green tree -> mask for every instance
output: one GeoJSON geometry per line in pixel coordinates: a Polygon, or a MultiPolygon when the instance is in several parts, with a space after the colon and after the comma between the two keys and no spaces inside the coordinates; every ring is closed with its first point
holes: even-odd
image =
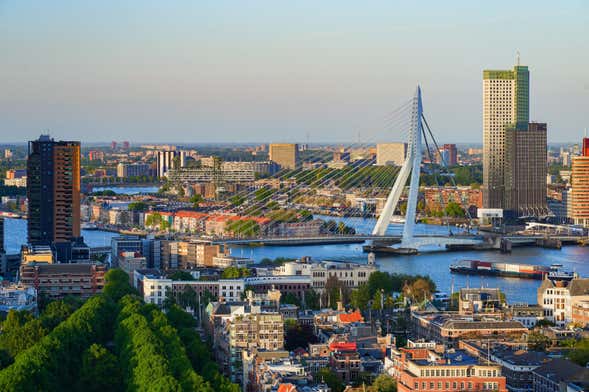
{"type": "Polygon", "coordinates": [[[362,310],[366,309],[371,298],[369,284],[361,284],[358,288],[353,290],[351,294],[351,305],[356,309],[362,310]]]}
{"type": "Polygon", "coordinates": [[[144,202],[137,201],[135,202],[131,202],[128,206],[128,210],[131,211],[146,211],[148,207],[148,205],[144,202]]]}
{"type": "Polygon", "coordinates": [[[114,355],[101,345],[94,343],[83,354],[78,385],[78,390],[91,392],[112,391],[122,391],[122,380],[117,359],[114,355]]]}
{"type": "Polygon", "coordinates": [[[528,336],[527,342],[529,350],[538,351],[545,351],[551,344],[551,339],[541,333],[537,332],[531,332],[528,336]]]}
{"type": "Polygon", "coordinates": [[[111,269],[105,274],[105,284],[103,289],[103,293],[107,296],[111,298],[116,301],[128,294],[138,294],[134,288],[130,286],[129,279],[129,275],[122,270],[117,268],[111,269]]]}
{"type": "Polygon", "coordinates": [[[317,383],[323,383],[327,384],[330,388],[332,392],[343,392],[345,386],[338,376],[329,368],[321,368],[315,375],[314,381],[317,383]]]}
{"type": "Polygon", "coordinates": [[[589,339],[580,339],[582,340],[575,341],[572,349],[568,353],[568,358],[579,365],[585,367],[589,361],[589,339]]]}
{"type": "Polygon", "coordinates": [[[458,203],[451,201],[446,205],[445,210],[446,215],[452,217],[463,217],[465,216],[465,212],[464,210],[458,203]]]}
{"type": "Polygon", "coordinates": [[[199,194],[195,194],[190,198],[190,202],[193,204],[193,208],[197,209],[204,200],[204,198],[199,194]]]}
{"type": "Polygon", "coordinates": [[[304,306],[306,309],[310,309],[317,310],[320,308],[320,302],[319,295],[316,291],[312,289],[309,289],[304,292],[304,306]]]}
{"type": "Polygon", "coordinates": [[[383,373],[377,377],[374,381],[372,385],[372,389],[376,392],[397,392],[397,387],[396,380],[388,375],[383,373]]]}

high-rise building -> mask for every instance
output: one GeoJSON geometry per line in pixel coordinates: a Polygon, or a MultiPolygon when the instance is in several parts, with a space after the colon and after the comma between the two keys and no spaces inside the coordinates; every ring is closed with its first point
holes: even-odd
{"type": "Polygon", "coordinates": [[[407,143],[378,143],[376,150],[376,164],[380,166],[389,165],[395,165],[399,166],[403,164],[405,160],[407,152],[407,143]]]}
{"type": "Polygon", "coordinates": [[[47,135],[41,135],[38,140],[29,142],[29,152],[27,164],[27,194],[29,210],[28,223],[28,229],[29,243],[47,244],[55,241],[67,241],[80,236],[80,143],[71,141],[55,141],[47,135]]]}
{"type": "Polygon", "coordinates": [[[298,148],[297,144],[286,144],[288,143],[276,144],[274,143],[269,145],[269,159],[274,162],[281,166],[282,169],[296,169],[298,165],[298,148]]]}
{"type": "Polygon", "coordinates": [[[539,216],[547,214],[547,190],[546,186],[547,170],[547,125],[543,123],[529,123],[527,130],[520,130],[508,126],[505,135],[505,188],[504,209],[516,216],[539,216]]]}
{"type": "Polygon", "coordinates": [[[166,150],[164,151],[158,151],[157,156],[157,177],[165,177],[170,169],[177,169],[181,167],[185,167],[186,151],[170,150],[166,150]]]}
{"type": "Polygon", "coordinates": [[[70,251],[58,252],[58,260],[62,261],[71,256],[71,243],[80,239],[80,142],[74,141],[55,141],[47,135],[41,135],[38,140],[29,142],[27,166],[28,230],[28,242],[32,245],[51,245],[57,248],[70,248],[70,251]]]}
{"type": "Polygon", "coordinates": [[[505,190],[504,180],[505,154],[505,138],[506,126],[514,124],[516,129],[527,129],[529,114],[529,72],[527,66],[516,65],[512,70],[483,70],[483,204],[485,208],[505,208],[504,198],[505,190]]]}
{"type": "Polygon", "coordinates": [[[3,217],[0,217],[0,257],[5,252],[4,243],[4,226],[5,222],[3,217]]]}
{"type": "Polygon", "coordinates": [[[571,184],[572,194],[571,203],[572,217],[575,224],[582,225],[585,227],[589,227],[589,138],[584,138],[583,141],[582,156],[573,157],[572,164],[571,184]]]}
{"type": "Polygon", "coordinates": [[[517,64],[512,70],[483,70],[483,207],[503,209],[506,217],[515,217],[525,215],[541,215],[547,213],[546,194],[546,124],[529,123],[529,74],[528,67],[517,64]]]}
{"type": "Polygon", "coordinates": [[[456,144],[444,144],[441,150],[447,153],[444,157],[445,164],[448,166],[455,166],[457,163],[457,149],[456,144]]]}

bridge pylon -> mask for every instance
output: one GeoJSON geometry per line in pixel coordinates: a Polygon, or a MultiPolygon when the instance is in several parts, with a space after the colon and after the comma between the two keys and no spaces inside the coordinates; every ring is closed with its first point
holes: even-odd
{"type": "Polygon", "coordinates": [[[409,177],[411,175],[407,207],[403,232],[402,241],[399,247],[414,248],[414,236],[417,202],[419,190],[419,181],[422,157],[422,135],[423,131],[422,118],[423,108],[422,103],[420,86],[417,86],[412,105],[411,118],[407,154],[406,158],[393,186],[392,190],[388,196],[383,209],[372,232],[372,235],[379,236],[384,236],[389,225],[392,216],[397,207],[401,195],[409,177]]]}

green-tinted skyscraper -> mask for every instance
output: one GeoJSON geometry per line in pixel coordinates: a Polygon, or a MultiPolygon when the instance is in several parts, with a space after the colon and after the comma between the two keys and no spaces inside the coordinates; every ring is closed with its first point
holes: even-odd
{"type": "Polygon", "coordinates": [[[529,71],[527,66],[516,65],[512,70],[483,70],[483,208],[497,208],[504,209],[507,216],[538,215],[546,213],[545,189],[546,175],[546,124],[541,127],[529,125],[529,71]]]}

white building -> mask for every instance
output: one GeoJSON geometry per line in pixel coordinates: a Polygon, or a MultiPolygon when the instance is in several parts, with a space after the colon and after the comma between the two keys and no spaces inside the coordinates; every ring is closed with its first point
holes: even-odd
{"type": "Polygon", "coordinates": [[[365,264],[341,261],[324,261],[318,262],[302,261],[286,262],[274,271],[274,275],[293,276],[310,276],[313,290],[322,291],[329,277],[335,277],[342,282],[349,288],[356,288],[362,284],[367,283],[371,273],[377,270],[376,266],[369,264],[365,264]]]}
{"type": "Polygon", "coordinates": [[[544,279],[538,290],[538,303],[544,310],[544,317],[548,320],[553,322],[558,326],[562,327],[572,322],[573,318],[572,309],[573,304],[582,299],[589,299],[589,279],[583,279],[575,277],[571,280],[544,279]]]}
{"type": "Polygon", "coordinates": [[[134,287],[138,289],[146,303],[152,303],[158,305],[162,305],[168,291],[176,296],[190,288],[195,291],[197,295],[202,295],[207,291],[214,297],[221,297],[228,302],[241,300],[242,295],[244,291],[245,284],[243,279],[222,279],[215,281],[187,280],[172,280],[157,274],[150,273],[149,271],[135,270],[133,276],[133,281],[134,287]]]}

